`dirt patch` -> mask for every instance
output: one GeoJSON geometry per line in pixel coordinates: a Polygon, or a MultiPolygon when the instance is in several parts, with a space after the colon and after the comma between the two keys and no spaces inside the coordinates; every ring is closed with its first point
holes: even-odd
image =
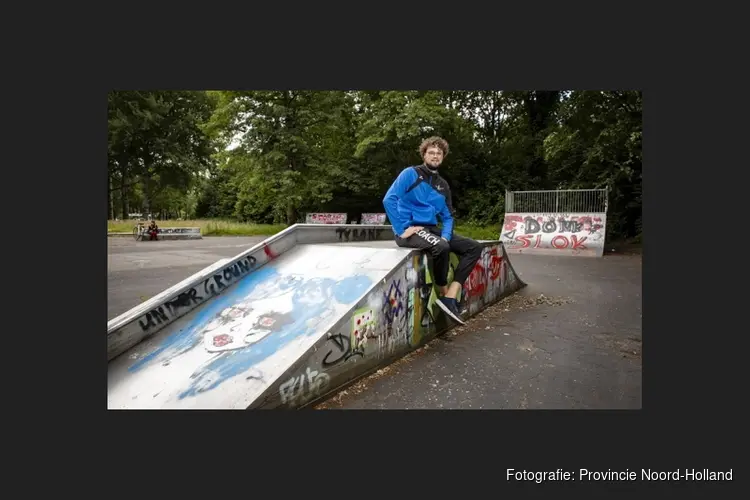
{"type": "Polygon", "coordinates": [[[416,358],[425,354],[428,350],[432,349],[433,341],[421,347],[390,364],[380,369],[368,376],[356,382],[329,399],[313,407],[315,409],[329,409],[341,407],[346,398],[355,396],[360,394],[367,389],[368,385],[373,382],[390,373],[396,372],[400,366],[411,361],[416,358]]]}
{"type": "Polygon", "coordinates": [[[531,297],[514,294],[489,307],[467,321],[465,326],[458,326],[446,334],[448,336],[456,336],[461,334],[474,332],[483,329],[489,329],[499,326],[503,326],[502,322],[506,313],[527,310],[534,308],[541,305],[558,306],[574,302],[572,298],[552,297],[548,297],[543,294],[535,297],[531,297]]]}
{"type": "Polygon", "coordinates": [[[600,341],[607,349],[617,352],[621,357],[631,359],[638,360],[642,360],[642,342],[640,338],[641,337],[633,336],[626,338],[617,338],[613,333],[606,332],[593,335],[596,340],[600,341]]]}
{"type": "Polygon", "coordinates": [[[621,340],[615,341],[615,345],[619,350],[622,357],[630,359],[641,360],[642,358],[642,344],[640,341],[636,342],[631,339],[621,340]]]}

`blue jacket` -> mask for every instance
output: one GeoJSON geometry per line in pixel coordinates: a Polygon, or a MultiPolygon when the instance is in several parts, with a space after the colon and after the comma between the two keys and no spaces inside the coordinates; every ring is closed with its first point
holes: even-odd
{"type": "Polygon", "coordinates": [[[451,196],[450,189],[446,181],[436,172],[432,172],[424,165],[406,168],[402,171],[387,192],[383,200],[384,207],[396,235],[401,235],[409,226],[419,226],[438,225],[438,214],[443,224],[442,237],[450,241],[453,232],[454,220],[452,212],[451,196]]]}

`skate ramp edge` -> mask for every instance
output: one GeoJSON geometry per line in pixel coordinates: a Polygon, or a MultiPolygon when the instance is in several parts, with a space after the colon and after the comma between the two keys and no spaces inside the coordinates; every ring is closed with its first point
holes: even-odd
{"type": "Polygon", "coordinates": [[[584,213],[580,212],[572,213],[552,212],[538,213],[524,212],[522,213],[506,213],[500,235],[500,238],[509,254],[554,255],[593,257],[602,257],[605,245],[606,225],[606,213],[600,212],[584,213]]]}

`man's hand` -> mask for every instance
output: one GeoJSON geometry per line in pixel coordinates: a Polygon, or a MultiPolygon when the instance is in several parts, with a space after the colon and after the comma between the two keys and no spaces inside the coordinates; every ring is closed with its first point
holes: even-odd
{"type": "Polygon", "coordinates": [[[423,227],[421,226],[414,226],[407,228],[401,236],[400,234],[400,238],[405,239],[409,238],[411,236],[417,232],[423,229],[423,227]]]}

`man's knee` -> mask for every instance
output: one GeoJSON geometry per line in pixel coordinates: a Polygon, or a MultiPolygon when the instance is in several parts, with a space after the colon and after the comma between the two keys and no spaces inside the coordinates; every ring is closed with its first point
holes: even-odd
{"type": "Polygon", "coordinates": [[[462,254],[462,260],[465,259],[474,262],[478,261],[481,257],[483,251],[483,247],[478,241],[471,240],[469,243],[468,241],[462,254]]]}
{"type": "Polygon", "coordinates": [[[447,255],[450,251],[450,246],[448,242],[442,239],[440,239],[430,250],[434,256],[443,255],[447,255]]]}
{"type": "Polygon", "coordinates": [[[478,242],[474,241],[471,249],[472,257],[473,255],[477,259],[481,257],[483,250],[483,246],[478,242]]]}

